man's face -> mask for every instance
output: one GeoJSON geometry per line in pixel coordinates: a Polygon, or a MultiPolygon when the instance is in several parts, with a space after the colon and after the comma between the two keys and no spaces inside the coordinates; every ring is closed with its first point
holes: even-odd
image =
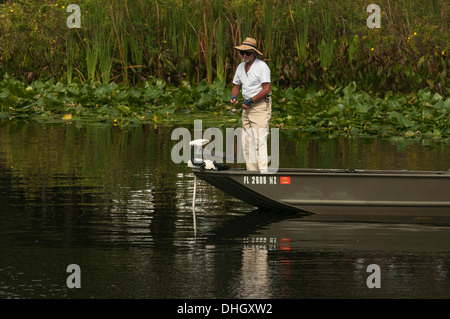
{"type": "Polygon", "coordinates": [[[255,59],[256,55],[256,52],[252,51],[240,51],[241,54],[244,62],[247,63],[251,62],[255,59]]]}

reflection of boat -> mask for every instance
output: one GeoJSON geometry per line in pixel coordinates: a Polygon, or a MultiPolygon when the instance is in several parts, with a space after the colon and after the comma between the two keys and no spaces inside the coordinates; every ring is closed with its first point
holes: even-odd
{"type": "Polygon", "coordinates": [[[313,213],[324,213],[328,214],[341,213],[349,213],[427,215],[450,215],[450,171],[393,171],[326,169],[280,169],[274,174],[264,174],[243,170],[219,170],[199,168],[193,168],[193,174],[228,194],[257,207],[264,210],[274,210],[283,211],[300,210],[313,213]]]}
{"type": "Polygon", "coordinates": [[[450,252],[450,245],[448,238],[450,231],[449,218],[442,216],[438,216],[431,218],[434,222],[420,221],[424,219],[415,219],[405,216],[397,216],[394,222],[380,217],[369,222],[360,220],[360,218],[346,221],[336,220],[326,220],[316,219],[321,214],[313,214],[305,217],[301,216],[274,222],[247,235],[246,242],[261,248],[267,247],[282,250],[287,247],[294,251],[304,252],[311,250],[319,254],[323,253],[324,247],[329,253],[332,249],[338,251],[347,250],[352,252],[359,251],[377,251],[390,252],[394,251],[413,252],[450,252]]]}

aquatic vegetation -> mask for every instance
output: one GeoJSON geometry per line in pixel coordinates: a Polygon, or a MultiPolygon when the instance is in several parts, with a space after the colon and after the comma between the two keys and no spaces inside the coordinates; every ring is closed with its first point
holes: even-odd
{"type": "Polygon", "coordinates": [[[358,89],[356,83],[352,82],[344,88],[340,87],[333,89],[320,91],[293,89],[274,91],[274,99],[278,101],[275,108],[276,115],[274,121],[275,125],[286,127],[301,127],[304,131],[319,132],[325,132],[329,134],[388,137],[405,138],[430,139],[438,140],[450,138],[450,98],[444,98],[437,93],[433,94],[428,88],[408,95],[394,95],[390,91],[383,97],[373,97],[365,92],[358,89]]]}
{"type": "Polygon", "coordinates": [[[72,1],[45,0],[41,1],[4,1],[0,5],[0,69],[28,83],[35,80],[53,78],[57,81],[70,83],[75,77],[82,82],[93,80],[106,84],[110,82],[136,84],[150,77],[164,78],[169,84],[180,85],[184,80],[196,85],[204,79],[211,83],[217,78],[230,81],[235,69],[241,58],[232,48],[248,36],[256,38],[272,71],[274,83],[282,88],[295,87],[325,89],[329,86],[344,86],[354,81],[366,92],[382,92],[391,90],[395,93],[408,93],[429,87],[432,92],[447,95],[446,88],[450,87],[448,74],[449,66],[450,2],[443,0],[376,1],[381,9],[381,29],[369,29],[366,24],[368,1],[362,0],[320,1],[298,0],[247,0],[163,0],[125,0],[117,1],[81,0],[77,2],[81,8],[81,28],[68,28],[65,24],[68,14],[65,9],[72,1]]]}
{"type": "Polygon", "coordinates": [[[272,71],[273,85],[273,111],[272,126],[328,136],[371,136],[424,141],[449,141],[449,64],[449,1],[428,0],[378,1],[382,11],[381,29],[367,29],[367,1],[349,0],[332,2],[300,0],[281,1],[277,0],[222,0],[109,1],[89,0],[80,1],[82,27],[70,29],[66,25],[68,0],[55,1],[47,0],[41,2],[7,1],[0,4],[0,68],[2,72],[0,86],[0,119],[30,118],[40,121],[64,121],[68,123],[92,121],[109,123],[118,127],[138,123],[186,123],[201,118],[215,125],[239,125],[240,117],[231,113],[231,106],[215,107],[229,100],[230,94],[229,82],[241,57],[232,48],[250,35],[257,39],[272,71]]]}
{"type": "MultiPolygon", "coordinates": [[[[157,78],[151,78],[134,86],[122,84],[93,82],[81,83],[77,81],[67,84],[50,80],[46,82],[38,80],[28,84],[6,75],[0,83],[0,119],[28,118],[41,121],[64,121],[68,122],[85,121],[104,122],[119,126],[135,123],[152,123],[159,124],[192,123],[194,119],[203,119],[211,125],[238,126],[240,121],[239,111],[235,116],[230,105],[222,105],[231,98],[231,89],[224,81],[216,80],[209,84],[205,79],[195,86],[186,81],[177,87],[157,78]]],[[[330,136],[369,136],[426,140],[450,141],[450,98],[445,98],[437,93],[432,93],[428,88],[406,95],[395,95],[388,91],[383,97],[370,95],[357,87],[357,83],[353,82],[346,86],[319,90],[295,88],[281,89],[273,86],[273,114],[271,126],[330,136]]]]}

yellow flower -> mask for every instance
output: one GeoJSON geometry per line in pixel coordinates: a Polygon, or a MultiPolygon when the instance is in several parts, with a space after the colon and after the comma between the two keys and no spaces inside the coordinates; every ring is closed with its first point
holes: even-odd
{"type": "Polygon", "coordinates": [[[417,32],[414,32],[414,36],[418,35],[417,34],[417,32]]]}
{"type": "Polygon", "coordinates": [[[374,51],[374,48],[371,48],[371,51],[374,51]]]}
{"type": "Polygon", "coordinates": [[[441,55],[444,55],[444,51],[440,52],[443,54],[441,55]]]}
{"type": "Polygon", "coordinates": [[[11,8],[10,12],[14,12],[13,8],[12,10],[11,8]]]}
{"type": "Polygon", "coordinates": [[[56,2],[55,7],[59,5],[57,4],[56,2]]]}

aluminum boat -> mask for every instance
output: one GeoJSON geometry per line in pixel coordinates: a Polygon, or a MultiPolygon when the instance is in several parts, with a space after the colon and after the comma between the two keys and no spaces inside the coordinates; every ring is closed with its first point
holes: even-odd
{"type": "Polygon", "coordinates": [[[450,170],[444,171],[378,170],[343,169],[304,169],[300,168],[282,169],[266,173],[241,169],[230,169],[225,165],[203,159],[202,146],[208,143],[208,140],[194,140],[190,144],[197,149],[197,157],[192,155],[189,164],[196,176],[228,194],[237,198],[262,210],[283,211],[300,211],[312,213],[335,214],[366,214],[393,215],[450,216],[450,170]]]}
{"type": "Polygon", "coordinates": [[[364,213],[373,214],[444,215],[450,215],[450,171],[357,170],[335,169],[280,169],[274,173],[263,173],[244,170],[220,170],[212,168],[193,168],[194,175],[228,194],[263,210],[288,211],[294,210],[315,213],[338,214],[364,213]]]}

